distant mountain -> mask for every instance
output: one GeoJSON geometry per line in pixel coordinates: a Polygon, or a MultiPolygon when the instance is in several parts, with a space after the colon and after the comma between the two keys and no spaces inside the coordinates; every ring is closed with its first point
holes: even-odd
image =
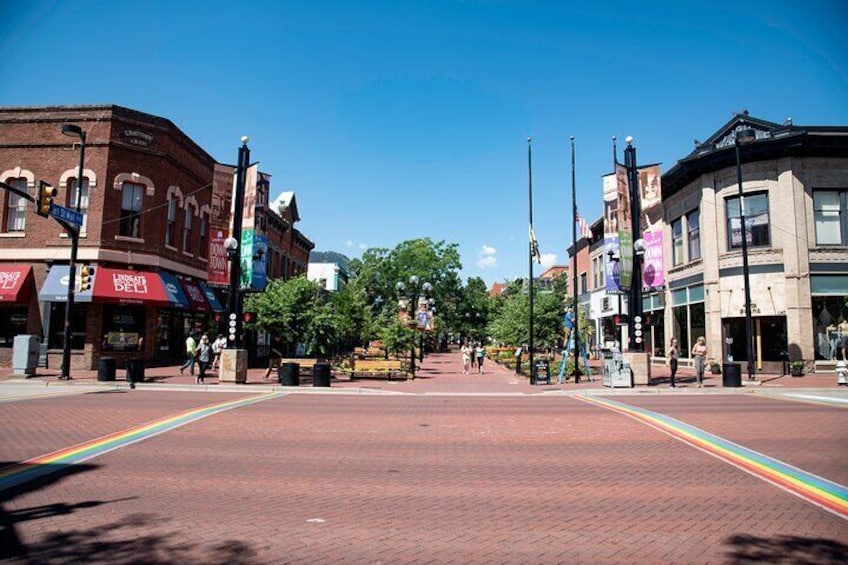
{"type": "Polygon", "coordinates": [[[341,266],[342,268],[347,269],[350,260],[348,257],[341,253],[333,251],[310,251],[309,262],[312,263],[335,263],[341,266]]]}

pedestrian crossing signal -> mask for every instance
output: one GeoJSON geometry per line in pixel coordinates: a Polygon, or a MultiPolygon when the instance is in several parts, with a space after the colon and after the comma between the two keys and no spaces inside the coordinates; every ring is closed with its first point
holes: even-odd
{"type": "Polygon", "coordinates": [[[40,187],[37,202],[37,214],[44,217],[48,217],[50,212],[50,207],[57,193],[56,189],[45,181],[40,181],[40,187]]]}
{"type": "Polygon", "coordinates": [[[625,326],[629,324],[629,316],[622,314],[617,314],[613,316],[614,326],[625,326]]]}
{"type": "Polygon", "coordinates": [[[84,292],[92,289],[92,279],[94,274],[95,268],[88,266],[83,266],[80,270],[80,279],[79,292],[84,292]]]}

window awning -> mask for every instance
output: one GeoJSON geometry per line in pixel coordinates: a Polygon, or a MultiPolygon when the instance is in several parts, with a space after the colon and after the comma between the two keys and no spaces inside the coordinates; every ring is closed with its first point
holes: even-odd
{"type": "Polygon", "coordinates": [[[205,297],[205,295],[196,282],[185,279],[181,279],[180,281],[190,304],[191,311],[210,312],[211,308],[205,297]]]}
{"type": "Polygon", "coordinates": [[[222,312],[226,310],[221,304],[216,295],[213,289],[203,282],[199,282],[199,285],[205,296],[209,304],[214,312],[222,312]]]}
{"type": "Polygon", "coordinates": [[[30,281],[32,277],[32,267],[28,265],[2,265],[0,268],[0,303],[25,303],[29,301],[32,285],[30,281]]]}
{"type": "MultiPolygon", "coordinates": [[[[66,302],[67,298],[69,279],[69,269],[68,265],[56,265],[51,268],[43,285],[39,292],[38,299],[43,302],[66,302]]],[[[76,292],[74,301],[82,303],[92,302],[93,294],[91,288],[83,292],[76,292]]],[[[79,287],[79,265],[76,269],[76,286],[79,287]]],[[[94,279],[99,273],[99,269],[95,268],[94,279]]]]}
{"type": "Polygon", "coordinates": [[[160,274],[148,271],[134,271],[101,267],[96,269],[93,286],[94,299],[98,302],[113,302],[129,304],[155,305],[169,307],[175,304],[170,295],[160,274]]]}
{"type": "Polygon", "coordinates": [[[190,302],[183,291],[179,281],[176,276],[168,272],[160,272],[158,273],[161,278],[168,296],[169,300],[168,306],[176,308],[190,309],[190,302]]]}

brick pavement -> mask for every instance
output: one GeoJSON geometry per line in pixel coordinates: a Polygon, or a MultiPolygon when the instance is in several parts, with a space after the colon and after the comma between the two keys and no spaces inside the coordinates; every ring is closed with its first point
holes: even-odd
{"type": "MultiPolygon", "coordinates": [[[[602,389],[600,374],[601,361],[592,361],[594,383],[583,377],[580,384],[530,386],[526,376],[517,376],[511,371],[489,360],[484,363],[484,375],[476,374],[462,375],[459,351],[454,350],[449,353],[427,355],[420,369],[416,371],[416,379],[407,381],[361,378],[351,381],[344,375],[334,375],[332,386],[340,388],[366,388],[372,390],[388,390],[406,392],[479,392],[483,391],[537,393],[555,390],[602,389]],[[431,379],[430,375],[437,375],[438,379],[431,379]]],[[[796,377],[774,374],[759,374],[754,384],[764,388],[838,388],[834,371],[796,377]]],[[[190,374],[180,375],[179,365],[162,367],[148,367],[145,371],[145,384],[189,386],[193,388],[200,388],[190,374]]],[[[654,386],[640,388],[657,391],[668,387],[668,369],[663,366],[653,366],[652,371],[654,386]]],[[[243,387],[271,387],[275,382],[263,380],[264,368],[251,368],[248,372],[248,381],[243,387]]],[[[61,385],[58,369],[39,369],[36,376],[27,380],[61,385]]],[[[73,384],[97,384],[97,370],[73,370],[73,384]]],[[[678,372],[679,387],[684,391],[694,388],[694,373],[692,369],[683,367],[678,372]]],[[[706,374],[705,387],[714,389],[721,388],[721,375],[706,374]]],[[[21,379],[12,375],[8,367],[0,368],[0,381],[21,379]]],[[[207,388],[218,385],[217,373],[211,371],[207,379],[207,388]]],[[[125,370],[118,369],[116,386],[124,386],[125,370]]],[[[311,377],[308,372],[301,375],[302,385],[311,386],[311,377]]],[[[552,367],[552,381],[556,382],[556,367],[552,367]]]]}
{"type": "MultiPolygon", "coordinates": [[[[343,394],[346,384],[338,384],[339,394],[293,394],[219,414],[107,454],[79,467],[2,494],[1,522],[32,562],[259,563],[676,563],[775,562],[842,563],[848,555],[847,522],[632,419],[563,395],[559,387],[531,387],[500,367],[483,376],[458,374],[451,357],[430,356],[419,379],[406,383],[379,383],[373,394],[343,394]]],[[[674,391],[655,387],[618,394],[616,399],[660,411],[837,481],[845,478],[844,408],[790,402],[748,394],[709,394],[710,389],[674,391]]],[[[189,392],[141,386],[138,390],[0,403],[1,451],[4,461],[17,460],[224,398],[211,386],[189,392]]],[[[268,388],[259,384],[236,388],[249,394],[268,388]]],[[[579,386],[597,393],[598,384],[579,386]]]]}

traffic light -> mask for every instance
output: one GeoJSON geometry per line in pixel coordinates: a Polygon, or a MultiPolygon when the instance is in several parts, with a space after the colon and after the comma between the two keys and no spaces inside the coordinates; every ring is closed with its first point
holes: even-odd
{"type": "Polygon", "coordinates": [[[37,214],[44,217],[48,217],[49,215],[50,207],[57,192],[55,188],[45,181],[40,181],[40,186],[37,201],[37,214]]]}
{"type": "Polygon", "coordinates": [[[91,290],[93,281],[92,281],[94,274],[96,268],[88,266],[83,266],[80,270],[80,277],[79,292],[83,292],[91,290]]]}
{"type": "Polygon", "coordinates": [[[617,314],[613,316],[614,326],[627,326],[629,323],[629,316],[622,314],[617,314]]]}

